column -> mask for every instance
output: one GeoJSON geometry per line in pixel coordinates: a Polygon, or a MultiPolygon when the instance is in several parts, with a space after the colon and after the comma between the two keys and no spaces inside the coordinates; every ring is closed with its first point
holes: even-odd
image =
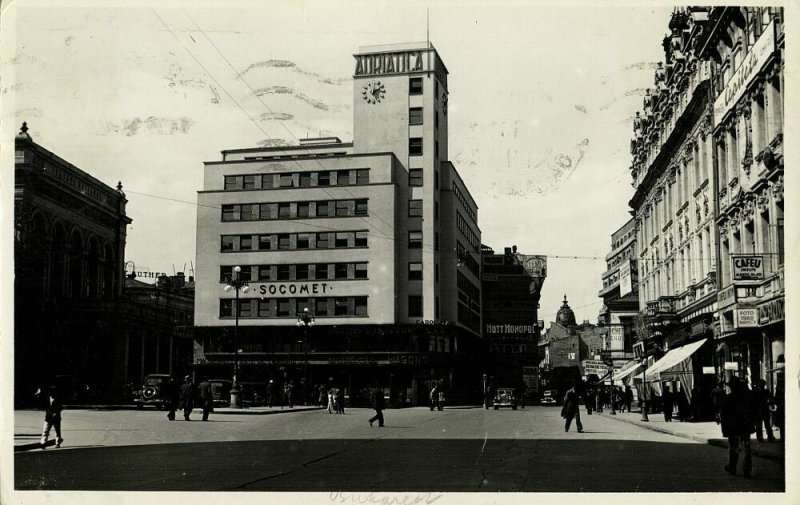
{"type": "Polygon", "coordinates": [[[780,82],[776,75],[772,75],[767,80],[766,85],[767,101],[766,105],[768,109],[767,142],[771,142],[775,136],[783,132],[783,110],[782,98],[779,88],[780,82]]]}

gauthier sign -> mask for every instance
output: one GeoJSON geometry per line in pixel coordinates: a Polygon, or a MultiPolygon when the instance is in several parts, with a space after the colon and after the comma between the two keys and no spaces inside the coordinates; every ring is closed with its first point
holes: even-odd
{"type": "Polygon", "coordinates": [[[741,280],[764,280],[764,264],[762,255],[731,255],[733,278],[734,281],[741,280]]]}

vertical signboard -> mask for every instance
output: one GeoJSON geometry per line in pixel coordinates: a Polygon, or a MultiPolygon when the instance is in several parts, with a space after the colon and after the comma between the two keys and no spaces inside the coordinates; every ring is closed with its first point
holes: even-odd
{"type": "Polygon", "coordinates": [[[609,343],[608,350],[613,351],[624,351],[624,327],[621,325],[614,325],[610,326],[609,339],[609,343]]]}
{"type": "Polygon", "coordinates": [[[621,264],[619,270],[619,276],[620,296],[624,296],[632,292],[631,262],[628,260],[621,264]]]}

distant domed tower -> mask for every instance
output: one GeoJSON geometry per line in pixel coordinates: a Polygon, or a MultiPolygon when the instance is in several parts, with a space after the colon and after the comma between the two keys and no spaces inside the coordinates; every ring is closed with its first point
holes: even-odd
{"type": "Polygon", "coordinates": [[[576,326],[576,321],[574,313],[568,304],[566,295],[564,295],[564,300],[562,305],[557,314],[556,321],[560,325],[565,327],[576,326]]]}

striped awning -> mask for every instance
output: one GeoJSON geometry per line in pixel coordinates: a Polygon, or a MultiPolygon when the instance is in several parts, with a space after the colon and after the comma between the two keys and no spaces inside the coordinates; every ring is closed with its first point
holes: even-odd
{"type": "Polygon", "coordinates": [[[657,377],[660,372],[668,369],[678,364],[687,359],[703,345],[709,341],[705,339],[671,350],[658,361],[646,370],[646,376],[647,380],[652,380],[657,377]]]}

